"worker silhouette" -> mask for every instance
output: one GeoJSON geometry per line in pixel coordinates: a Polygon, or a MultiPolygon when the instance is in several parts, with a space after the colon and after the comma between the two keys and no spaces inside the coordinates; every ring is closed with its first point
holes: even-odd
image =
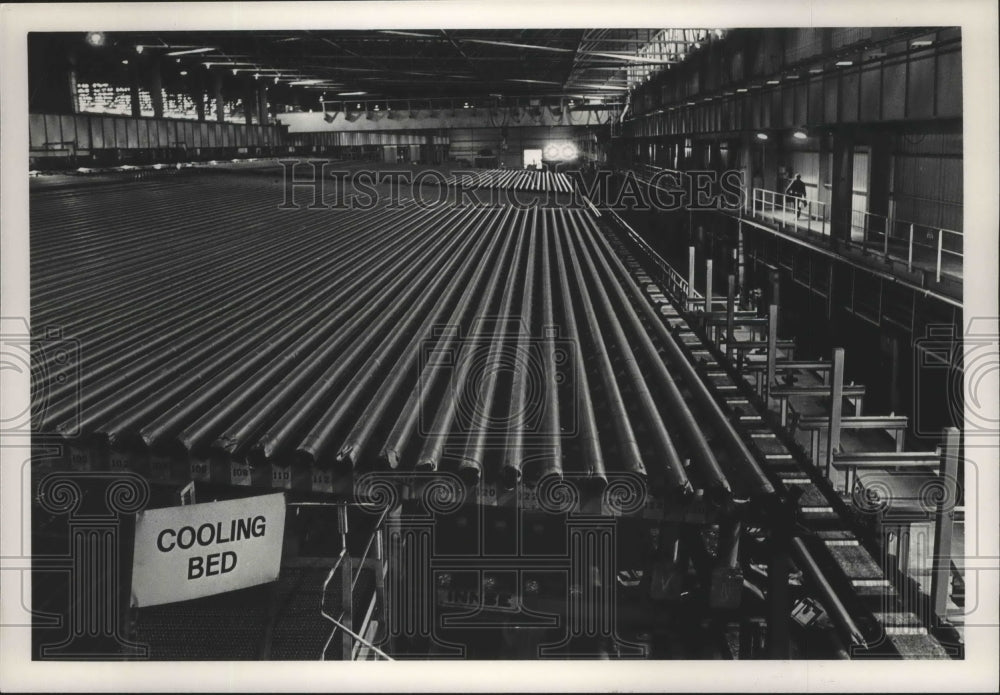
{"type": "Polygon", "coordinates": [[[801,175],[797,174],[793,180],[786,189],[785,194],[794,198],[795,200],[796,220],[800,217],[802,208],[806,205],[806,187],[804,183],[801,179],[801,175]]]}

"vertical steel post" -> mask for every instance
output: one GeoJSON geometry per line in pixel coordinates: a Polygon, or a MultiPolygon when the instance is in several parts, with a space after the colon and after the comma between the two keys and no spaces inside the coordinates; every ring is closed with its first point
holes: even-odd
{"type": "Polygon", "coordinates": [[[789,587],[790,562],[785,531],[776,531],[769,541],[770,549],[767,572],[768,585],[767,640],[767,654],[770,659],[790,659],[790,632],[791,608],[789,587]]]}
{"type": "Polygon", "coordinates": [[[778,312],[778,306],[772,302],[769,307],[768,334],[768,341],[766,359],[766,376],[763,393],[766,405],[770,408],[770,396],[771,388],[775,375],[776,348],[777,336],[778,312]]]}
{"type": "Polygon", "coordinates": [[[907,269],[908,271],[912,271],[913,250],[914,225],[912,222],[909,226],[908,256],[907,269]]]}
{"type": "Polygon", "coordinates": [[[710,258],[706,260],[706,279],[705,302],[705,311],[707,315],[711,313],[712,309],[712,300],[713,264],[713,260],[710,258]]]}
{"type": "MultiPolygon", "coordinates": [[[[352,585],[353,565],[350,553],[346,551],[340,568],[341,576],[341,583],[342,623],[353,628],[353,589],[352,585]]],[[[337,508],[338,531],[345,551],[347,550],[348,518],[348,509],[346,504],[340,504],[337,508]]],[[[342,630],[342,661],[352,661],[353,639],[346,631],[342,630]]]]}
{"type": "MultiPolygon", "coordinates": [[[[695,245],[689,245],[688,272],[688,284],[690,293],[693,295],[695,288],[695,245]]],[[[690,310],[692,306],[685,307],[690,310]]]]}
{"type": "MultiPolygon", "coordinates": [[[[828,439],[825,476],[832,480],[834,454],[839,450],[840,443],[844,373],[844,349],[840,347],[835,347],[832,354],[831,391],[831,404],[828,433],[828,439]]],[[[845,481],[849,474],[845,470],[845,481]]]]}
{"type": "Polygon", "coordinates": [[[941,278],[942,262],[942,255],[944,231],[943,229],[939,229],[938,237],[937,250],[936,275],[936,281],[940,282],[941,278]]]}
{"type": "Polygon", "coordinates": [[[943,492],[937,505],[937,511],[934,529],[934,543],[932,561],[931,593],[933,601],[933,611],[938,620],[944,621],[947,616],[947,607],[950,579],[954,520],[957,495],[957,481],[959,457],[960,431],[954,427],[950,427],[945,430],[945,441],[942,453],[940,473],[943,492]]]}
{"type": "Polygon", "coordinates": [[[735,343],[734,326],[736,295],[736,276],[731,272],[728,276],[727,301],[726,348],[727,356],[732,364],[735,355],[735,343]]]}

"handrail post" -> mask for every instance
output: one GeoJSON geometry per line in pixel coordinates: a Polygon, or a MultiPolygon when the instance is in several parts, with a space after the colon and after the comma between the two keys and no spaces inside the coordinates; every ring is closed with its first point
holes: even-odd
{"type": "Polygon", "coordinates": [[[911,272],[912,271],[913,251],[914,225],[913,223],[910,223],[909,228],[908,257],[907,270],[911,272]]]}
{"type": "Polygon", "coordinates": [[[770,395],[772,383],[774,379],[775,373],[776,350],[778,315],[778,306],[775,302],[769,305],[768,336],[768,341],[766,359],[766,375],[763,394],[767,407],[770,408],[770,395]]]}
{"type": "Polygon", "coordinates": [[[931,594],[933,601],[933,612],[940,622],[945,620],[947,615],[948,589],[950,582],[951,562],[955,506],[957,498],[956,490],[960,439],[960,431],[954,427],[950,427],[945,430],[945,442],[943,447],[940,474],[943,491],[937,504],[934,532],[934,541],[932,561],[931,594]]]}
{"type": "Polygon", "coordinates": [[[887,260],[888,258],[890,228],[888,219],[886,219],[886,225],[884,229],[884,256],[887,260]]]}
{"type": "Polygon", "coordinates": [[[706,317],[710,316],[712,311],[712,293],[713,271],[713,260],[709,257],[706,261],[706,279],[705,302],[705,309],[706,317]]]}
{"type": "Polygon", "coordinates": [[[735,342],[734,329],[736,282],[736,277],[731,272],[728,276],[727,297],[727,301],[726,352],[731,364],[735,355],[735,342]]]}
{"type": "MultiPolygon", "coordinates": [[[[825,476],[832,481],[833,463],[834,455],[840,447],[844,372],[844,349],[840,347],[835,347],[832,354],[831,387],[831,405],[829,421],[828,439],[825,476]]],[[[845,470],[845,488],[847,484],[848,474],[845,470]]],[[[848,495],[851,489],[847,489],[848,495]]]]}
{"type": "MultiPolygon", "coordinates": [[[[695,245],[689,245],[688,281],[689,293],[693,295],[693,293],[695,286],[695,245]]],[[[685,309],[691,311],[691,305],[689,304],[685,309]]]]}
{"type": "Polygon", "coordinates": [[[937,249],[936,282],[940,282],[941,278],[942,255],[944,231],[943,229],[939,229],[937,249]]]}

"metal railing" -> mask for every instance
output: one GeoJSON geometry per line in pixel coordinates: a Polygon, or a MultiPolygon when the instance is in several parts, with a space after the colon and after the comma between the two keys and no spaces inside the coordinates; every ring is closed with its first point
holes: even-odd
{"type": "MultiPolygon", "coordinates": [[[[320,615],[335,625],[324,645],[320,658],[326,661],[326,654],[338,631],[344,631],[344,643],[342,654],[344,660],[355,660],[362,646],[388,661],[394,659],[353,629],[353,610],[354,590],[371,552],[374,547],[373,559],[380,564],[384,559],[382,532],[389,509],[384,509],[372,529],[360,558],[353,558],[347,550],[347,511],[350,506],[359,506],[346,503],[336,503],[342,548],[324,581],[320,601],[320,615]],[[335,610],[336,616],[327,611],[327,593],[339,573],[341,590],[339,612],[335,610]]],[[[383,602],[382,592],[378,588],[381,584],[382,567],[376,567],[376,591],[359,632],[364,633],[368,625],[376,602],[383,602]]],[[[297,503],[289,506],[314,506],[309,503],[297,503]]],[[[324,503],[317,503],[321,506],[330,506],[324,503]]]]}
{"type": "Polygon", "coordinates": [[[637,248],[650,262],[655,269],[659,272],[655,278],[665,287],[675,301],[682,303],[687,307],[687,302],[702,300],[702,295],[691,287],[687,279],[665,260],[619,215],[612,208],[607,208],[606,212],[626,231],[629,238],[637,248]]]}
{"type": "Polygon", "coordinates": [[[752,216],[780,223],[783,226],[790,225],[826,236],[829,231],[828,205],[822,202],[788,195],[783,193],[754,187],[752,197],[752,216]]]}
{"type": "Polygon", "coordinates": [[[683,171],[660,167],[654,165],[643,163],[635,163],[632,166],[632,171],[642,179],[647,182],[655,178],[659,184],[664,184],[673,185],[675,189],[681,189],[685,187],[685,180],[691,175],[683,171]]]}
{"type": "Polygon", "coordinates": [[[961,261],[964,257],[964,234],[960,231],[916,223],[864,211],[852,211],[852,232],[860,233],[862,248],[867,252],[877,253],[886,259],[905,260],[908,271],[913,271],[915,258],[918,265],[933,265],[936,281],[940,282],[942,274],[961,278],[961,261]],[[957,272],[947,267],[946,262],[950,257],[959,259],[959,268],[957,272]]]}
{"type": "MultiPolygon", "coordinates": [[[[887,260],[905,262],[907,271],[912,272],[915,266],[934,270],[936,282],[940,282],[943,275],[958,278],[962,278],[961,263],[964,256],[964,235],[959,231],[921,224],[860,210],[853,210],[851,216],[851,238],[842,242],[848,246],[858,248],[865,253],[876,253],[887,260]],[[958,258],[958,268],[949,267],[948,260],[958,258]]],[[[751,217],[778,224],[785,229],[802,230],[826,236],[830,233],[829,206],[825,203],[754,187],[752,194],[751,217]]]]}

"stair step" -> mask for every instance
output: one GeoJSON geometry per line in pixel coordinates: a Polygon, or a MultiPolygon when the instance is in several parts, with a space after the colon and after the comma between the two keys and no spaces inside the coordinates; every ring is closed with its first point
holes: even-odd
{"type": "Polygon", "coordinates": [[[904,659],[946,659],[951,657],[938,641],[928,634],[901,634],[899,635],[889,635],[890,640],[904,659]]]}
{"type": "Polygon", "coordinates": [[[852,531],[846,530],[830,530],[826,531],[821,531],[816,534],[817,538],[825,541],[836,540],[857,540],[855,535],[852,531]]]}
{"type": "Polygon", "coordinates": [[[834,546],[829,549],[832,556],[848,577],[853,580],[862,579],[884,579],[883,571],[862,546],[834,546]]]}
{"type": "Polygon", "coordinates": [[[803,508],[816,507],[829,507],[827,498],[822,491],[812,482],[807,480],[804,484],[797,484],[796,488],[802,491],[798,501],[799,506],[803,508]]]}

